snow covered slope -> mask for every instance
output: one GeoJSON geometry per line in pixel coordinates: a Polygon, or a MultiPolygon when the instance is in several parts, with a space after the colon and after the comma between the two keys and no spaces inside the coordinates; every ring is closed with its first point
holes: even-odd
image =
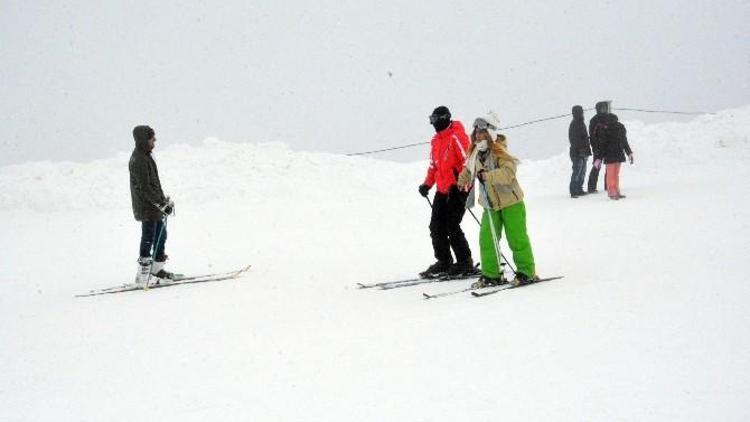
{"type": "MultiPolygon", "coordinates": [[[[566,153],[543,161],[524,161],[519,177],[526,193],[530,233],[540,275],[565,275],[564,279],[479,299],[461,295],[430,301],[421,300],[421,291],[442,292],[464,285],[458,282],[385,291],[359,290],[352,285],[409,276],[431,263],[427,202],[416,193],[427,163],[399,164],[368,159],[294,152],[279,144],[250,145],[208,140],[200,147],[177,146],[155,150],[164,187],[177,202],[177,215],[169,221],[169,267],[187,273],[229,269],[252,263],[254,269],[242,280],[81,299],[72,295],[130,280],[135,272],[139,228],[130,211],[126,154],[86,164],[40,162],[0,169],[0,421],[23,421],[392,420],[747,420],[750,389],[750,288],[745,269],[750,258],[750,183],[750,106],[688,122],[651,125],[625,121],[637,164],[623,166],[621,188],[628,198],[615,203],[602,194],[571,200],[566,193],[570,167],[566,153]]],[[[477,258],[477,226],[468,214],[463,224],[477,258]]],[[[510,147],[523,142],[509,133],[510,147]]]]}

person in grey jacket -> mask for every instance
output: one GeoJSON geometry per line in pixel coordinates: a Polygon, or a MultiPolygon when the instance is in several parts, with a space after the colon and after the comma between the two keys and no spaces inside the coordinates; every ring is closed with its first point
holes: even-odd
{"type": "Polygon", "coordinates": [[[156,139],[154,130],[148,126],[143,125],[134,127],[133,132],[135,146],[129,161],[130,187],[132,206],[135,219],[141,222],[141,237],[136,284],[147,288],[149,280],[152,276],[158,279],[173,279],[173,274],[163,269],[168,255],[164,254],[167,236],[166,225],[166,217],[172,214],[174,209],[174,203],[163,193],[156,164],[151,155],[155,145],[156,139]]]}
{"type": "Polygon", "coordinates": [[[575,105],[572,109],[573,119],[569,126],[570,157],[572,162],[572,173],[568,191],[573,199],[586,194],[583,187],[586,171],[587,160],[591,153],[591,147],[584,117],[583,108],[579,105],[575,105]]]}

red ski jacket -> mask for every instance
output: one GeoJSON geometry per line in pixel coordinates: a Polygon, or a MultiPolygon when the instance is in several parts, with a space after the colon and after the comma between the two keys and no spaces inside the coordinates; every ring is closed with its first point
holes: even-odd
{"type": "Polygon", "coordinates": [[[458,175],[462,170],[464,166],[470,141],[461,122],[454,120],[449,127],[433,136],[431,143],[430,165],[428,169],[424,184],[431,187],[436,183],[438,191],[445,194],[449,193],[451,186],[456,185],[458,175]]]}

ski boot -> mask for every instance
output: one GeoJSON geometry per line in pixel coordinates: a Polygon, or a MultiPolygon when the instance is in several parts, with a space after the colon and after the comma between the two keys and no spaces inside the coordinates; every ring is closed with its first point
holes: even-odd
{"type": "Polygon", "coordinates": [[[135,285],[140,288],[147,288],[149,280],[151,275],[150,273],[152,266],[152,257],[139,257],[138,261],[138,268],[135,280],[135,285]]]}
{"type": "Polygon", "coordinates": [[[168,271],[164,270],[164,268],[166,261],[166,256],[163,261],[154,261],[151,268],[151,276],[155,278],[156,280],[155,284],[159,284],[161,280],[165,280],[169,281],[174,280],[175,277],[174,274],[168,271]]]}
{"type": "Polygon", "coordinates": [[[447,276],[452,277],[461,277],[473,275],[478,273],[478,269],[474,265],[473,261],[470,257],[469,259],[462,261],[457,262],[451,265],[446,274],[447,276]]]}
{"type": "Polygon", "coordinates": [[[533,283],[539,280],[539,276],[535,275],[532,277],[527,276],[521,273],[517,273],[513,280],[510,283],[514,286],[512,287],[517,287],[533,283]]]}
{"type": "Polygon", "coordinates": [[[487,287],[497,286],[509,283],[502,274],[499,278],[492,278],[482,275],[476,282],[472,283],[471,288],[474,289],[479,289],[487,287]]]}
{"type": "Polygon", "coordinates": [[[438,261],[433,264],[424,271],[419,273],[420,277],[425,278],[433,278],[447,272],[450,268],[452,264],[452,260],[448,261],[438,261]]]}

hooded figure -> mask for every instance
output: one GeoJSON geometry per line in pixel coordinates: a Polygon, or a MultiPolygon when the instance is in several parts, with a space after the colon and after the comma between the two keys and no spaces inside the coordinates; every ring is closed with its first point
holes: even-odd
{"type": "MultiPolygon", "coordinates": [[[[590,144],[593,151],[594,163],[589,174],[588,187],[588,193],[593,193],[597,192],[597,188],[598,178],[602,156],[601,147],[601,137],[606,127],[606,116],[610,113],[611,101],[601,101],[595,104],[596,115],[591,118],[589,125],[590,144]]],[[[606,188],[606,180],[605,182],[605,190],[606,188]]]]}
{"type": "Polygon", "coordinates": [[[591,155],[591,147],[589,141],[589,137],[584,118],[583,109],[581,105],[577,105],[572,108],[572,114],[573,118],[569,125],[570,159],[581,158],[585,158],[591,155]]]}
{"type": "Polygon", "coordinates": [[[573,118],[569,126],[570,157],[572,162],[572,173],[569,188],[569,192],[572,198],[576,198],[585,194],[583,187],[585,177],[587,157],[591,155],[591,151],[588,134],[584,120],[583,109],[581,105],[575,105],[572,109],[573,118]]]}
{"type": "Polygon", "coordinates": [[[133,132],[135,147],[129,160],[130,188],[133,213],[136,220],[141,222],[141,239],[139,251],[138,268],[135,280],[137,286],[146,288],[152,278],[161,279],[173,279],[175,275],[163,269],[167,258],[165,252],[165,243],[167,238],[166,221],[164,216],[172,214],[174,203],[163,193],[156,164],[151,155],[156,141],[154,130],[148,126],[142,125],[134,127],[133,132]]]}
{"type": "Polygon", "coordinates": [[[601,148],[602,159],[606,167],[606,181],[605,185],[610,199],[618,200],[626,197],[621,194],[619,186],[619,176],[622,163],[626,161],[626,154],[631,164],[633,164],[633,154],[627,139],[626,129],[623,124],[619,122],[617,116],[613,114],[608,114],[606,118],[606,127],[601,139],[601,148]]]}
{"type": "Polygon", "coordinates": [[[135,143],[135,147],[131,155],[129,163],[131,199],[134,216],[137,221],[156,221],[161,219],[163,214],[157,206],[166,202],[166,198],[162,190],[156,164],[151,155],[155,141],[155,132],[150,126],[137,126],[132,130],[135,143]]]}

